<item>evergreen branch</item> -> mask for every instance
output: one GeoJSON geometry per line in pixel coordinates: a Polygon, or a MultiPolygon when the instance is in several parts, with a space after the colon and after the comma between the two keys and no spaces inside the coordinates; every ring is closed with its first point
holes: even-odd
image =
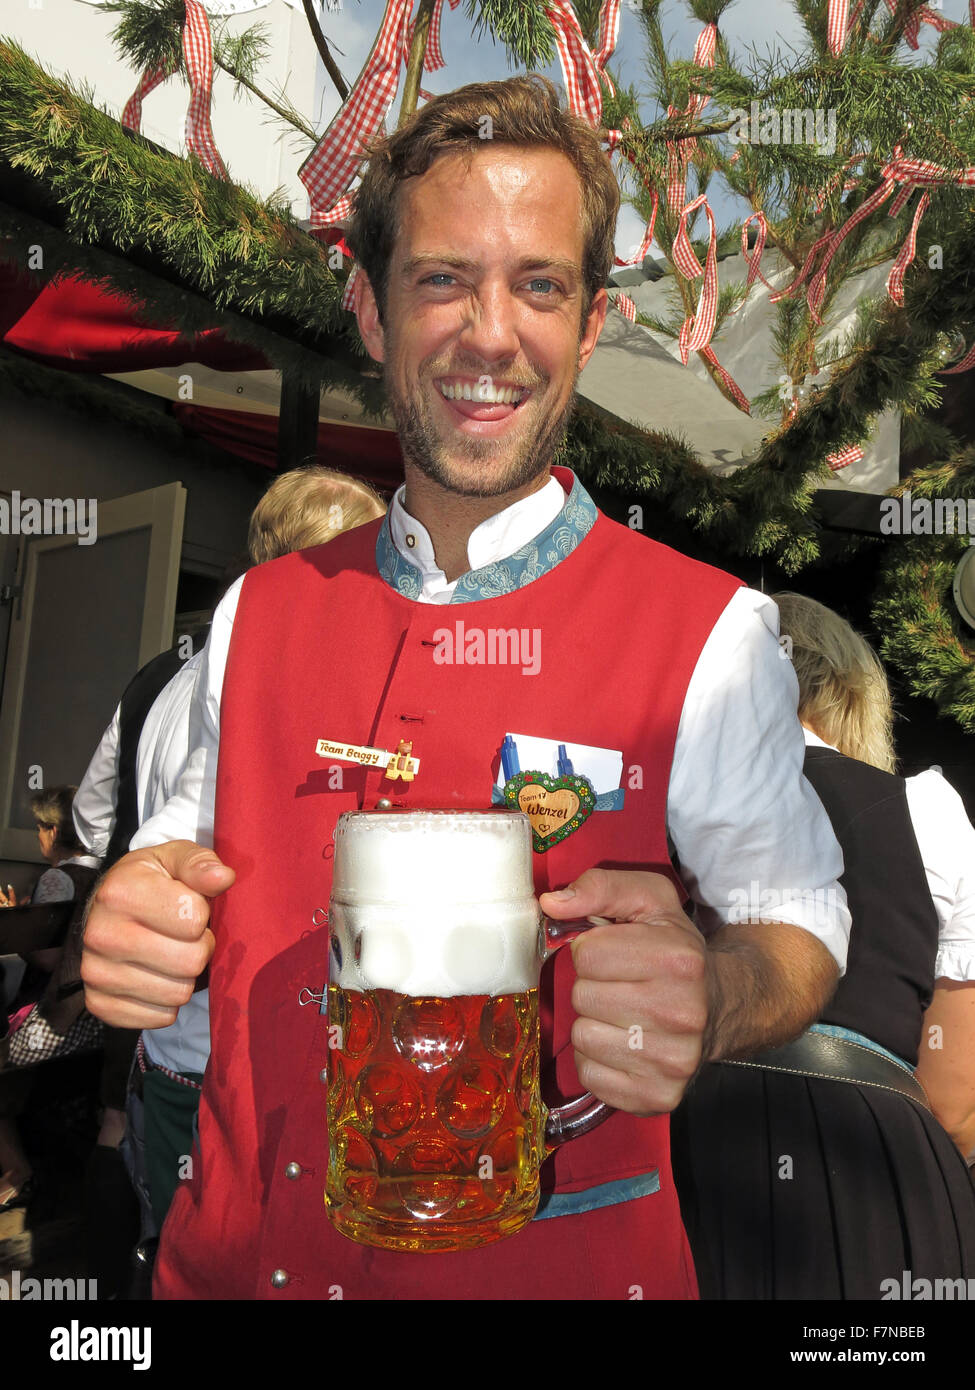
{"type": "Polygon", "coordinates": [[[542,0],[517,0],[516,4],[508,0],[467,0],[467,15],[474,23],[475,38],[487,33],[507,47],[509,60],[529,70],[536,70],[548,66],[556,57],[555,34],[542,0]]]}
{"type": "Polygon", "coordinates": [[[407,64],[402,101],[398,124],[401,128],[414,112],[419,101],[419,91],[430,26],[435,0],[420,0],[420,6],[416,16],[407,64]]]}
{"type": "Polygon", "coordinates": [[[349,89],[332,55],[313,8],[312,0],[302,0],[303,9],[316,46],[324,66],[343,103],[349,95],[349,89]]]}
{"type": "Polygon", "coordinates": [[[286,107],[281,105],[256,86],[254,82],[242,72],[237,70],[214,50],[214,64],[226,72],[237,83],[249,91],[269,108],[280,118],[290,125],[313,143],[317,143],[319,137],[317,133],[300,115],[293,107],[286,107]]]}

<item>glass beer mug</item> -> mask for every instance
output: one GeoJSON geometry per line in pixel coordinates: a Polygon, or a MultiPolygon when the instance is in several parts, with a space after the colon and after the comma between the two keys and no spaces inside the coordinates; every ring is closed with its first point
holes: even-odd
{"type": "Polygon", "coordinates": [[[538,980],[544,959],[590,924],[546,922],[533,895],[531,824],[521,811],[342,814],[335,832],[334,878],[330,907],[327,1086],[329,1153],[325,1198],[328,1215],[340,1233],[358,1242],[387,1249],[418,1251],[467,1249],[514,1233],[532,1219],[538,1206],[540,1165],[559,1143],[595,1128],[612,1110],[588,1094],[551,1112],[542,1104],[539,1086],[538,980]]]}

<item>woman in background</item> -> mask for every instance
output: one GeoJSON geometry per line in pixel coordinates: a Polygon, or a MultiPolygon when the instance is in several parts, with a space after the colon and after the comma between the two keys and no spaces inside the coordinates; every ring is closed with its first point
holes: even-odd
{"type": "MultiPolygon", "coordinates": [[[[98,875],[100,860],[86,852],[76,833],[72,818],[72,805],[76,787],[62,785],[32,794],[30,802],[42,855],[50,866],[41,873],[30,899],[32,907],[74,901],[76,910],[66,922],[58,942],[26,955],[27,968],[7,1024],[11,1033],[21,1026],[37,1002],[47,995],[62,955],[63,944],[75,926],[80,926],[80,916],[98,875]]],[[[32,1088],[35,1070],[23,1068],[0,1072],[0,1210],[26,1205],[33,1191],[33,1169],[20,1141],[17,1122],[32,1088]]]]}
{"type": "Polygon", "coordinates": [[[808,743],[804,770],[828,812],[845,856],[843,879],[853,919],[848,968],[822,1018],[793,1043],[744,1062],[718,1062],[705,1066],[672,1119],[675,1177],[705,1299],[880,1299],[887,1279],[950,1279],[975,1275],[975,1192],[962,1155],[975,1146],[975,837],[957,793],[935,772],[907,780],[894,776],[891,701],[883,668],[868,644],[838,615],[801,595],[776,595],[799,684],[799,713],[808,743]]]}

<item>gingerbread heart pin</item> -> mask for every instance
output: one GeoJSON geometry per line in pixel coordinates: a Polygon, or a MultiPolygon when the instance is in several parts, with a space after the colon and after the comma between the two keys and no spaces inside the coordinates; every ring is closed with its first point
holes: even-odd
{"type": "Polygon", "coordinates": [[[594,811],[596,799],[594,789],[587,778],[571,774],[554,777],[539,771],[518,772],[505,783],[504,796],[507,804],[528,815],[531,827],[534,848],[537,853],[543,853],[579,829],[594,811]]]}

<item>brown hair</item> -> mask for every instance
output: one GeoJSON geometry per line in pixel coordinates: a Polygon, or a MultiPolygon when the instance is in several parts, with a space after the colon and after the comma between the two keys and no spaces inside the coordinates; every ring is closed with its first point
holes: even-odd
{"type": "Polygon", "coordinates": [[[342,532],[384,515],[386,507],[381,497],[367,484],[346,474],[317,465],[289,470],[276,478],[252,513],[248,536],[248,548],[252,563],[256,565],[294,551],[309,548],[329,541],[342,532]]]}
{"type": "Polygon", "coordinates": [[[52,828],[56,831],[55,845],[59,848],[77,852],[85,849],[77,835],[72,818],[72,806],[77,787],[72,785],[57,786],[34,792],[30,798],[30,807],[34,820],[39,827],[52,828]]]}
{"type": "Polygon", "coordinates": [[[894,773],[896,764],[893,740],[893,712],[892,701],[884,668],[870,645],[840,615],[809,597],[782,591],[772,596],[779,608],[781,633],[792,638],[791,657],[800,687],[799,718],[821,738],[847,756],[894,773]]]}
{"type": "Polygon", "coordinates": [[[367,150],[368,162],[355,195],[355,209],[346,238],[365,272],[376,298],[380,319],[384,324],[390,263],[399,229],[399,189],[406,179],[424,174],[438,156],[463,151],[471,157],[484,147],[485,137],[501,144],[558,150],[571,161],[581,184],[583,227],[583,324],[595,293],[605,285],[614,263],[614,234],[620,199],[618,184],[595,129],[562,107],[554,83],[539,74],[532,74],[495,82],[471,84],[428,101],[401,129],[372,143],[367,150]]]}

